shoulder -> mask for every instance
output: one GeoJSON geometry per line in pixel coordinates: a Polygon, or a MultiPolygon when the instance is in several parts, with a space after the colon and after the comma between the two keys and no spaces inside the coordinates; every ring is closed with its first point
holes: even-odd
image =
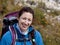
{"type": "Polygon", "coordinates": [[[1,40],[1,44],[4,45],[9,43],[10,44],[12,37],[10,31],[6,32],[3,36],[1,40]]]}
{"type": "Polygon", "coordinates": [[[41,33],[37,30],[35,30],[35,35],[37,36],[41,36],[41,33]]]}
{"type": "Polygon", "coordinates": [[[42,39],[42,35],[39,31],[35,30],[35,37],[38,38],[42,39]]]}
{"type": "Polygon", "coordinates": [[[42,36],[40,32],[36,30],[35,31],[35,38],[38,45],[44,45],[42,36]]]}
{"type": "Polygon", "coordinates": [[[11,32],[9,31],[5,33],[2,38],[7,38],[11,37],[11,32]]]}

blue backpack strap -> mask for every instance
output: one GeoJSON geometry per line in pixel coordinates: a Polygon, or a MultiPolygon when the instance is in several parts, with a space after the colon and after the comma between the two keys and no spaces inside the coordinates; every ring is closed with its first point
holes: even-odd
{"type": "Polygon", "coordinates": [[[12,41],[11,45],[15,45],[16,36],[16,32],[13,26],[10,26],[10,31],[12,35],[12,41]]]}
{"type": "Polygon", "coordinates": [[[31,39],[32,45],[36,45],[35,36],[35,29],[34,29],[30,32],[29,33],[29,38],[31,39]]]}

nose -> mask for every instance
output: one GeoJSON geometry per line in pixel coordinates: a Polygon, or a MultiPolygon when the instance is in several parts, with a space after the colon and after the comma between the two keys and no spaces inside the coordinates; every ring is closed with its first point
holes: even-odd
{"type": "Polygon", "coordinates": [[[25,20],[25,25],[29,25],[29,24],[28,20],[25,20]]]}

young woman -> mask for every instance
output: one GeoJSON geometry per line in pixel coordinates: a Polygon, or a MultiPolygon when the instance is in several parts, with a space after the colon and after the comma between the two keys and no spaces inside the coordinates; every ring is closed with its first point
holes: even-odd
{"type": "Polygon", "coordinates": [[[10,25],[9,28],[10,31],[6,32],[2,38],[1,41],[1,45],[44,45],[43,42],[41,34],[31,26],[32,22],[34,18],[34,11],[29,7],[23,7],[19,12],[18,19],[17,17],[18,22],[19,23],[17,23],[12,26],[13,27],[12,29],[10,25]],[[11,33],[11,30],[15,30],[16,34],[16,35],[13,35],[14,31],[11,33]],[[12,38],[15,36],[16,38],[17,39],[12,38]]]}

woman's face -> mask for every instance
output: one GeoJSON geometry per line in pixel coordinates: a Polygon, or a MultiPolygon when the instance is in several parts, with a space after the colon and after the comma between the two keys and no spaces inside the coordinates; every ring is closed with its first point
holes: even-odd
{"type": "Polygon", "coordinates": [[[20,17],[18,20],[19,28],[20,26],[21,31],[26,31],[31,24],[33,19],[33,15],[32,14],[28,12],[24,12],[20,17]]]}

